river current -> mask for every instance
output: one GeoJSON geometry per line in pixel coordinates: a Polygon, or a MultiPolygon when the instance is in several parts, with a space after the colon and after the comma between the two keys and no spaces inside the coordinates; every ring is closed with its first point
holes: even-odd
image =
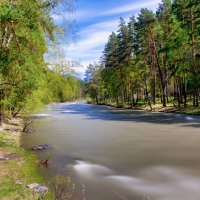
{"type": "MultiPolygon", "coordinates": [[[[23,146],[28,149],[39,144],[48,144],[52,146],[51,153],[50,164],[49,168],[40,168],[41,172],[48,178],[59,174],[71,176],[76,188],[76,193],[73,199],[82,200],[200,200],[200,116],[195,116],[167,113],[152,113],[144,111],[136,111],[117,109],[104,106],[91,105],[84,102],[78,102],[76,103],[70,103],[50,104],[44,112],[39,114],[35,123],[35,133],[24,135],[22,139],[23,146]]],[[[45,159],[46,153],[42,151],[39,155],[41,159],[45,159]]]]}

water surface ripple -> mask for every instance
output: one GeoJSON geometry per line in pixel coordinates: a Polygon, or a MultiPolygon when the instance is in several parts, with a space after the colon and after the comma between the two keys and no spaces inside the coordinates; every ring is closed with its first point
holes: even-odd
{"type": "MultiPolygon", "coordinates": [[[[46,111],[38,115],[38,119],[35,124],[36,132],[23,137],[23,144],[27,149],[39,144],[50,144],[53,148],[52,150],[51,167],[47,169],[41,169],[45,175],[50,176],[60,173],[63,174],[71,175],[77,185],[77,196],[73,199],[100,200],[141,200],[145,199],[158,200],[200,200],[200,116],[194,116],[177,114],[153,113],[142,111],[136,111],[117,109],[104,106],[90,105],[83,102],[76,103],[64,103],[48,105],[46,111]],[[84,197],[78,194],[80,190],[80,186],[85,188],[84,197]]],[[[40,153],[41,158],[45,158],[45,153],[40,153]]]]}

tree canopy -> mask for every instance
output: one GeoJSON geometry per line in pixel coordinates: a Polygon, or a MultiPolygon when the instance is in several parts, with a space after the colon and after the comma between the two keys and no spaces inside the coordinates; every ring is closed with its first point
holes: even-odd
{"type": "Polygon", "coordinates": [[[52,18],[52,14],[56,12],[56,7],[61,5],[66,7],[67,10],[70,5],[68,0],[63,1],[53,0],[0,0],[0,15],[0,96],[1,100],[0,105],[0,114],[2,119],[6,117],[12,117],[24,112],[36,110],[44,104],[53,101],[60,101],[73,100],[77,98],[80,92],[81,82],[76,78],[69,75],[61,74],[60,72],[52,71],[44,59],[44,55],[48,50],[48,41],[55,42],[59,27],[55,25],[52,18]]]}
{"type": "Polygon", "coordinates": [[[122,17],[120,19],[117,33],[113,32],[110,36],[103,52],[102,58],[98,65],[89,66],[86,75],[92,76],[88,80],[87,85],[89,89],[94,84],[99,87],[93,87],[93,91],[88,93],[98,102],[105,102],[103,103],[113,102],[118,106],[136,106],[139,102],[144,101],[153,109],[153,105],[161,102],[164,108],[170,102],[179,107],[182,105],[186,107],[191,104],[194,106],[199,106],[200,78],[200,12],[200,3],[196,0],[174,0],[173,3],[169,0],[162,0],[156,12],[146,9],[142,9],[138,15],[137,20],[133,15],[127,23],[122,17]]]}

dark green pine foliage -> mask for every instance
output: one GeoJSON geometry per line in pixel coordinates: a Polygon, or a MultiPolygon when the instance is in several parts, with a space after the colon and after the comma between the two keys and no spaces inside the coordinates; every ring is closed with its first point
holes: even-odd
{"type": "Polygon", "coordinates": [[[190,51],[187,51],[187,55],[185,59],[186,60],[188,61],[187,66],[189,67],[189,71],[191,75],[188,80],[188,86],[190,91],[193,90],[192,92],[193,98],[193,105],[195,106],[199,106],[199,99],[198,101],[199,92],[198,87],[199,89],[199,77],[200,69],[199,71],[200,66],[199,55],[200,37],[199,39],[200,31],[200,4],[198,0],[175,0],[173,4],[173,12],[181,22],[182,26],[182,27],[186,32],[187,30],[188,38],[188,46],[187,46],[190,51]]]}
{"type": "Polygon", "coordinates": [[[129,34],[128,27],[126,24],[125,20],[122,18],[120,18],[118,33],[117,38],[118,36],[118,47],[119,59],[118,72],[120,79],[120,88],[119,88],[121,91],[121,106],[127,99],[127,90],[126,86],[128,75],[127,77],[128,70],[128,66],[130,62],[131,54],[131,52],[129,46],[129,34]]]}
{"type": "Polygon", "coordinates": [[[120,85],[121,87],[121,79],[119,71],[119,56],[118,39],[117,35],[113,32],[110,36],[108,42],[105,47],[103,54],[103,63],[104,67],[103,74],[103,79],[105,82],[105,86],[107,89],[110,97],[108,98],[113,98],[117,101],[119,101],[118,97],[119,89],[120,85]]]}
{"type": "Polygon", "coordinates": [[[146,100],[147,100],[150,107],[151,107],[150,92],[149,85],[151,85],[151,90],[153,103],[156,104],[156,81],[158,62],[157,64],[157,59],[156,38],[156,34],[154,28],[157,22],[155,14],[151,11],[147,9],[142,9],[140,13],[139,14],[136,24],[135,23],[137,36],[138,50],[135,52],[138,52],[138,56],[140,61],[138,63],[143,69],[143,82],[145,93],[146,100]]]}
{"type": "Polygon", "coordinates": [[[155,109],[159,102],[164,107],[170,104],[176,107],[188,106],[199,106],[200,80],[200,5],[199,0],[162,0],[158,7],[156,13],[147,9],[141,9],[136,20],[134,16],[127,22],[122,18],[120,18],[117,33],[112,33],[105,47],[100,65],[102,70],[101,73],[96,73],[101,77],[97,79],[102,87],[99,90],[100,99],[105,103],[111,102],[117,106],[130,107],[137,106],[143,104],[149,105],[150,109],[155,109]]]}

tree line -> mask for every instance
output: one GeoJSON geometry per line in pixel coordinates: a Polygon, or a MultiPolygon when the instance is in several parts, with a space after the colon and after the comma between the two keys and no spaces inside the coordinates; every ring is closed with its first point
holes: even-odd
{"type": "Polygon", "coordinates": [[[172,3],[171,0],[162,0],[156,12],[146,9],[141,9],[138,17],[132,16],[127,23],[123,18],[120,18],[117,32],[112,32],[106,45],[99,63],[90,64],[87,69],[85,79],[87,88],[87,92],[96,103],[102,103],[113,102],[118,106],[124,106],[128,105],[131,107],[137,106],[140,101],[145,101],[152,110],[157,103],[161,103],[164,108],[169,102],[173,103],[176,107],[192,105],[198,107],[199,105],[200,81],[200,4],[199,0],[174,0],[172,3]]]}
{"type": "Polygon", "coordinates": [[[70,2],[69,0],[62,1],[52,0],[1,0],[0,3],[0,112],[1,122],[7,118],[15,117],[21,115],[31,113],[40,108],[45,104],[54,101],[58,102],[61,101],[73,100],[80,97],[80,95],[82,84],[75,76],[58,73],[56,70],[52,70],[50,65],[45,62],[44,56],[48,51],[48,46],[56,41],[58,35],[61,30],[54,23],[52,15],[56,13],[58,6],[62,6],[63,11],[65,6],[67,10],[70,2]]]}

